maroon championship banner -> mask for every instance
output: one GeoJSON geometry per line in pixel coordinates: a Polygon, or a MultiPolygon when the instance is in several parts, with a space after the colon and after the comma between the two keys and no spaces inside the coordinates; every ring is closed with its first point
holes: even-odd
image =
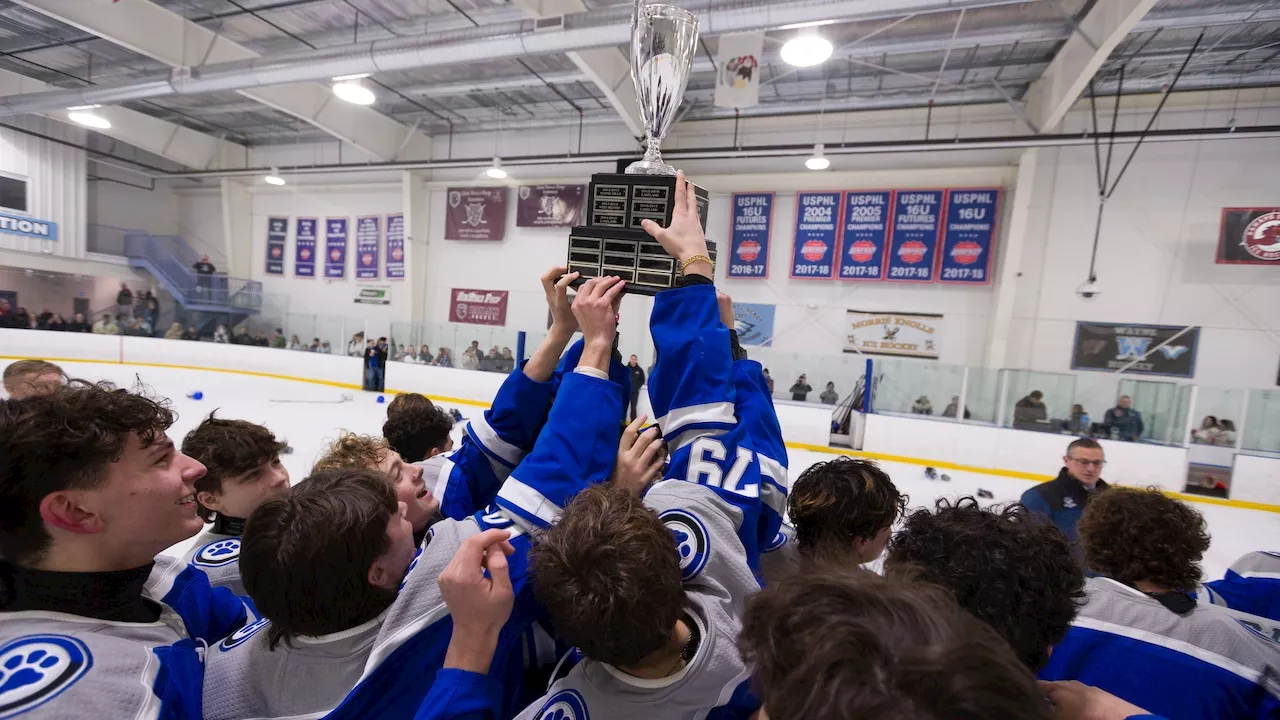
{"type": "Polygon", "coordinates": [[[503,187],[490,188],[451,188],[447,189],[445,235],[445,240],[503,240],[505,231],[507,189],[503,187]]]}
{"type": "Polygon", "coordinates": [[[1219,241],[1216,258],[1216,264],[1247,264],[1280,266],[1280,207],[1262,207],[1258,208],[1223,208],[1219,241]]]}
{"type": "Polygon", "coordinates": [[[536,185],[532,186],[519,186],[517,193],[517,227],[545,227],[574,226],[583,224],[583,205],[585,193],[585,185],[536,185]]]}
{"type": "Polygon", "coordinates": [[[508,299],[508,291],[497,291],[470,289],[452,289],[451,294],[451,302],[449,318],[451,322],[501,326],[505,325],[508,299]]]}

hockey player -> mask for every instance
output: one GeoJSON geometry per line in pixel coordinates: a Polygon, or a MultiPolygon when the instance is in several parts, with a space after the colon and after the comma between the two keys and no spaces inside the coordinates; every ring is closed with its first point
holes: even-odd
{"type": "Polygon", "coordinates": [[[1071,555],[1071,548],[1064,534],[1051,524],[1041,522],[1018,503],[1002,508],[982,508],[974,498],[969,497],[953,502],[939,499],[934,510],[920,509],[911,513],[891,540],[885,563],[886,573],[891,575],[905,568],[950,591],[962,607],[995,629],[1011,646],[1030,671],[1038,672],[1048,660],[1051,647],[1061,642],[1084,599],[1084,574],[1071,555]]]}
{"type": "Polygon", "coordinates": [[[280,461],[280,453],[288,446],[263,426],[241,420],[219,419],[212,413],[183,439],[182,452],[205,465],[207,471],[195,484],[198,511],[202,519],[213,525],[200,535],[184,559],[206,573],[212,586],[228,588],[238,595],[245,595],[239,568],[240,539],[247,519],[262,503],[287,491],[290,486],[290,474],[280,461]]]}
{"type": "Polygon", "coordinates": [[[387,407],[387,420],[383,423],[382,433],[389,446],[399,454],[405,462],[417,463],[450,451],[454,443],[450,434],[454,425],[452,418],[441,408],[423,395],[415,393],[406,393],[397,396],[387,407]]]}
{"type": "Polygon", "coordinates": [[[1225,606],[1237,611],[1280,622],[1280,552],[1257,551],[1247,554],[1233,563],[1222,580],[1207,583],[1204,587],[1209,600],[1215,604],[1225,606]]]}
{"type": "Polygon", "coordinates": [[[1280,645],[1236,620],[1219,606],[1197,604],[1191,594],[1200,579],[1200,559],[1210,544],[1203,517],[1186,504],[1152,490],[1111,488],[1095,497],[1079,521],[1079,532],[1088,567],[1101,575],[1086,581],[1087,601],[1063,642],[1056,646],[1041,677],[1048,680],[1074,679],[1096,686],[1168,718],[1259,718],[1280,716],[1280,645]]]}
{"type": "Polygon", "coordinates": [[[530,531],[545,528],[557,518],[563,505],[589,483],[605,481],[614,465],[624,400],[624,388],[607,379],[622,282],[613,277],[588,280],[574,300],[572,311],[585,336],[578,367],[563,378],[549,416],[532,451],[502,484],[495,505],[469,518],[435,522],[414,556],[414,544],[403,539],[404,529],[373,501],[323,504],[325,493],[292,492],[261,507],[246,529],[241,564],[247,590],[268,622],[209,650],[204,710],[207,718],[273,718],[331,711],[330,718],[410,717],[417,710],[445,660],[452,622],[435,580],[465,540],[491,528],[509,531],[514,552],[508,560],[517,603],[511,617],[492,641],[495,653],[490,674],[501,688],[503,715],[510,716],[518,703],[524,662],[517,648],[538,611],[525,577],[530,531]],[[378,513],[359,534],[332,530],[378,513]]]}
{"type": "Polygon", "coordinates": [[[204,573],[157,553],[200,532],[194,484],[206,472],[201,464],[178,451],[166,434],[175,416],[162,403],[107,385],[76,382],[50,395],[0,403],[0,557],[0,680],[3,717],[80,718],[200,718],[203,646],[219,641],[245,623],[244,605],[226,588],[211,588],[204,573]]]}
{"type": "Polygon", "coordinates": [[[65,384],[67,379],[63,371],[58,365],[42,360],[18,360],[5,367],[2,380],[4,388],[9,395],[9,399],[18,400],[37,395],[49,394],[65,384]]]}

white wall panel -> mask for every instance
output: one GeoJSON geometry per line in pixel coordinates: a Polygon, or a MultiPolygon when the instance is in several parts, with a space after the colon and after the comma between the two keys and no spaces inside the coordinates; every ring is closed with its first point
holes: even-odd
{"type": "MultiPolygon", "coordinates": [[[[85,253],[85,226],[87,214],[86,191],[86,158],[83,150],[6,128],[0,128],[0,171],[29,179],[28,194],[28,215],[32,218],[58,223],[59,239],[54,241],[0,232],[0,249],[34,253],[43,253],[72,258],[83,258],[85,253]]],[[[9,124],[71,143],[82,144],[85,132],[64,124],[38,118],[24,116],[7,119],[9,124]]]]}

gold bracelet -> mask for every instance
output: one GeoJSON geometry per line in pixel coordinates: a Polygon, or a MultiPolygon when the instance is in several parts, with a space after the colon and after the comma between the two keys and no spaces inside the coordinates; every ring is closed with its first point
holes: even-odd
{"type": "Polygon", "coordinates": [[[687,274],[687,268],[691,265],[698,262],[704,262],[710,265],[714,266],[713,260],[708,255],[698,254],[687,258],[680,263],[680,270],[682,275],[687,274]]]}

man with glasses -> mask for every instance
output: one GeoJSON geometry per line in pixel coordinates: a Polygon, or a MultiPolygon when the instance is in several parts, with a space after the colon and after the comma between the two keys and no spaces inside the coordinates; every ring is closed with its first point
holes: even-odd
{"type": "Polygon", "coordinates": [[[1109,487],[1100,477],[1105,463],[1103,447],[1096,441],[1089,438],[1082,438],[1071,442],[1063,459],[1064,465],[1057,478],[1029,489],[1021,496],[1021,503],[1031,511],[1048,517],[1071,541],[1073,553],[1078,559],[1082,558],[1076,527],[1078,521],[1089,501],[1098,491],[1109,487]]]}

